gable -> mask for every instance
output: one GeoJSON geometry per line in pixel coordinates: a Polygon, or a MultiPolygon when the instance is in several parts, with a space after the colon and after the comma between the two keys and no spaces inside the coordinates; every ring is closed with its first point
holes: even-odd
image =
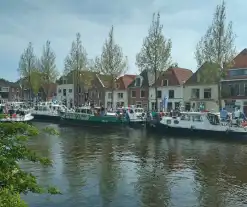
{"type": "Polygon", "coordinates": [[[185,85],[190,85],[207,84],[216,84],[217,82],[217,76],[214,76],[214,74],[216,74],[218,66],[217,64],[213,63],[205,63],[194,73],[193,74],[185,83],[185,85]]]}
{"type": "MultiPolygon", "coordinates": [[[[183,68],[170,68],[168,69],[162,73],[161,74],[158,78],[156,82],[157,85],[156,86],[164,86],[164,84],[162,83],[167,82],[168,84],[168,86],[176,86],[181,85],[191,77],[193,73],[191,70],[183,68]]],[[[154,83],[153,86],[155,86],[156,85],[154,83]]]]}
{"type": "Polygon", "coordinates": [[[178,79],[177,79],[175,74],[172,69],[167,69],[169,70],[164,71],[158,78],[156,82],[157,83],[155,83],[151,86],[155,86],[156,85],[157,87],[164,86],[163,83],[165,81],[167,81],[169,87],[170,86],[175,86],[179,85],[179,83],[178,79]]]}
{"type": "Polygon", "coordinates": [[[143,70],[140,74],[141,75],[136,76],[134,80],[128,85],[128,88],[139,87],[148,87],[149,85],[148,79],[148,75],[147,70],[143,70]],[[136,81],[138,81],[137,78],[140,77],[142,78],[141,84],[140,86],[136,86],[136,81]]]}
{"type": "Polygon", "coordinates": [[[229,67],[233,69],[240,68],[247,68],[247,49],[242,50],[234,59],[233,62],[233,66],[231,67],[229,67]]]}

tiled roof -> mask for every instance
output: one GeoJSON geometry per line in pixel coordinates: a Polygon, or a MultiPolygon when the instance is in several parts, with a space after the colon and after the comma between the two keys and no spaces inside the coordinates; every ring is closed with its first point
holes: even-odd
{"type": "Polygon", "coordinates": [[[234,58],[233,62],[234,62],[232,67],[231,67],[232,69],[239,68],[247,68],[247,50],[246,48],[244,49],[234,58]]]}
{"type": "MultiPolygon", "coordinates": [[[[143,77],[142,85],[139,87],[148,87],[149,86],[148,75],[148,71],[147,70],[143,70],[140,74],[141,75],[138,75],[143,77]]],[[[135,87],[135,78],[128,86],[128,88],[135,87]]]]}
{"type": "MultiPolygon", "coordinates": [[[[181,85],[185,82],[192,76],[193,72],[191,70],[183,68],[170,68],[165,71],[161,73],[156,82],[156,87],[157,86],[161,86],[163,81],[164,80],[168,80],[169,86],[174,86],[181,85]]],[[[153,87],[155,84],[155,83],[152,85],[153,87]]]]}
{"type": "Polygon", "coordinates": [[[190,69],[180,68],[172,68],[172,70],[173,70],[178,81],[179,85],[181,85],[189,79],[193,74],[193,73],[190,69]]]}
{"type": "Polygon", "coordinates": [[[118,87],[117,89],[122,90],[128,89],[127,88],[131,82],[135,79],[136,76],[135,75],[131,75],[125,74],[127,75],[124,75],[118,78],[119,79],[115,82],[120,85],[118,87]]]}
{"type": "Polygon", "coordinates": [[[107,75],[97,74],[97,76],[103,87],[107,88],[111,88],[113,83],[111,82],[113,82],[112,77],[111,75],[107,75]]]}

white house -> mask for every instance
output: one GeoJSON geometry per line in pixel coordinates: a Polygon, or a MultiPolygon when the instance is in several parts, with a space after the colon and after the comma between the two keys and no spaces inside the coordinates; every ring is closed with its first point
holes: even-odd
{"type": "Polygon", "coordinates": [[[70,108],[74,106],[74,84],[62,84],[57,86],[57,100],[61,102],[66,105],[66,106],[70,108]]]}
{"type": "MultiPolygon", "coordinates": [[[[167,104],[167,109],[165,110],[169,110],[174,109],[184,104],[183,97],[184,99],[183,89],[183,85],[191,76],[193,74],[191,70],[182,68],[169,68],[169,69],[162,73],[161,74],[155,83],[157,87],[158,109],[159,111],[164,109],[165,107],[164,102],[164,98],[166,98],[168,103],[167,104]]],[[[155,89],[154,84],[149,90],[149,109],[152,110],[156,109],[155,102],[156,104],[155,95],[155,89]]]]}
{"type": "Polygon", "coordinates": [[[184,94],[185,110],[197,110],[201,107],[206,110],[215,111],[219,111],[218,96],[219,98],[218,90],[218,86],[214,81],[213,73],[210,68],[212,68],[212,64],[206,63],[205,63],[190,77],[184,85],[184,94]]]}
{"type": "MultiPolygon", "coordinates": [[[[130,83],[134,80],[135,76],[136,75],[123,75],[117,79],[115,84],[115,88],[113,91],[113,105],[112,103],[113,108],[116,108],[122,106],[128,106],[128,93],[127,88],[130,83]]],[[[111,90],[107,90],[105,93],[105,105],[108,109],[109,108],[111,107],[112,97],[112,92],[111,90]]]]}

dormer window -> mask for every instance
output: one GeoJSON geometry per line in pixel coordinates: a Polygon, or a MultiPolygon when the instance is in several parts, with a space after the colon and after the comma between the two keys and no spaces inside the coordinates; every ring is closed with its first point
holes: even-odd
{"type": "Polygon", "coordinates": [[[141,85],[141,78],[137,77],[139,78],[136,78],[135,82],[135,86],[136,86],[140,87],[141,85]]]}
{"type": "Polygon", "coordinates": [[[119,89],[120,85],[119,83],[116,83],[116,89],[119,89]]]}
{"type": "Polygon", "coordinates": [[[168,80],[166,79],[161,81],[161,86],[168,86],[168,80]]]}

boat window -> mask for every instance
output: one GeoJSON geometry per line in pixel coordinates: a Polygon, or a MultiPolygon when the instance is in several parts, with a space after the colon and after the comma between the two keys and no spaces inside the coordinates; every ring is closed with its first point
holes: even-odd
{"type": "Polygon", "coordinates": [[[85,113],[84,114],[86,113],[86,109],[81,109],[81,113],[85,113]]]}
{"type": "Polygon", "coordinates": [[[220,123],[219,117],[216,115],[212,114],[208,114],[207,117],[209,121],[212,125],[219,125],[220,123]]]}
{"type": "Polygon", "coordinates": [[[196,121],[201,122],[202,120],[200,115],[195,115],[194,117],[194,121],[196,121]]]}
{"type": "Polygon", "coordinates": [[[187,114],[182,114],[181,116],[181,120],[190,121],[190,116],[187,114]]]}
{"type": "Polygon", "coordinates": [[[80,109],[76,109],[75,111],[76,113],[80,113],[80,109]]]}

